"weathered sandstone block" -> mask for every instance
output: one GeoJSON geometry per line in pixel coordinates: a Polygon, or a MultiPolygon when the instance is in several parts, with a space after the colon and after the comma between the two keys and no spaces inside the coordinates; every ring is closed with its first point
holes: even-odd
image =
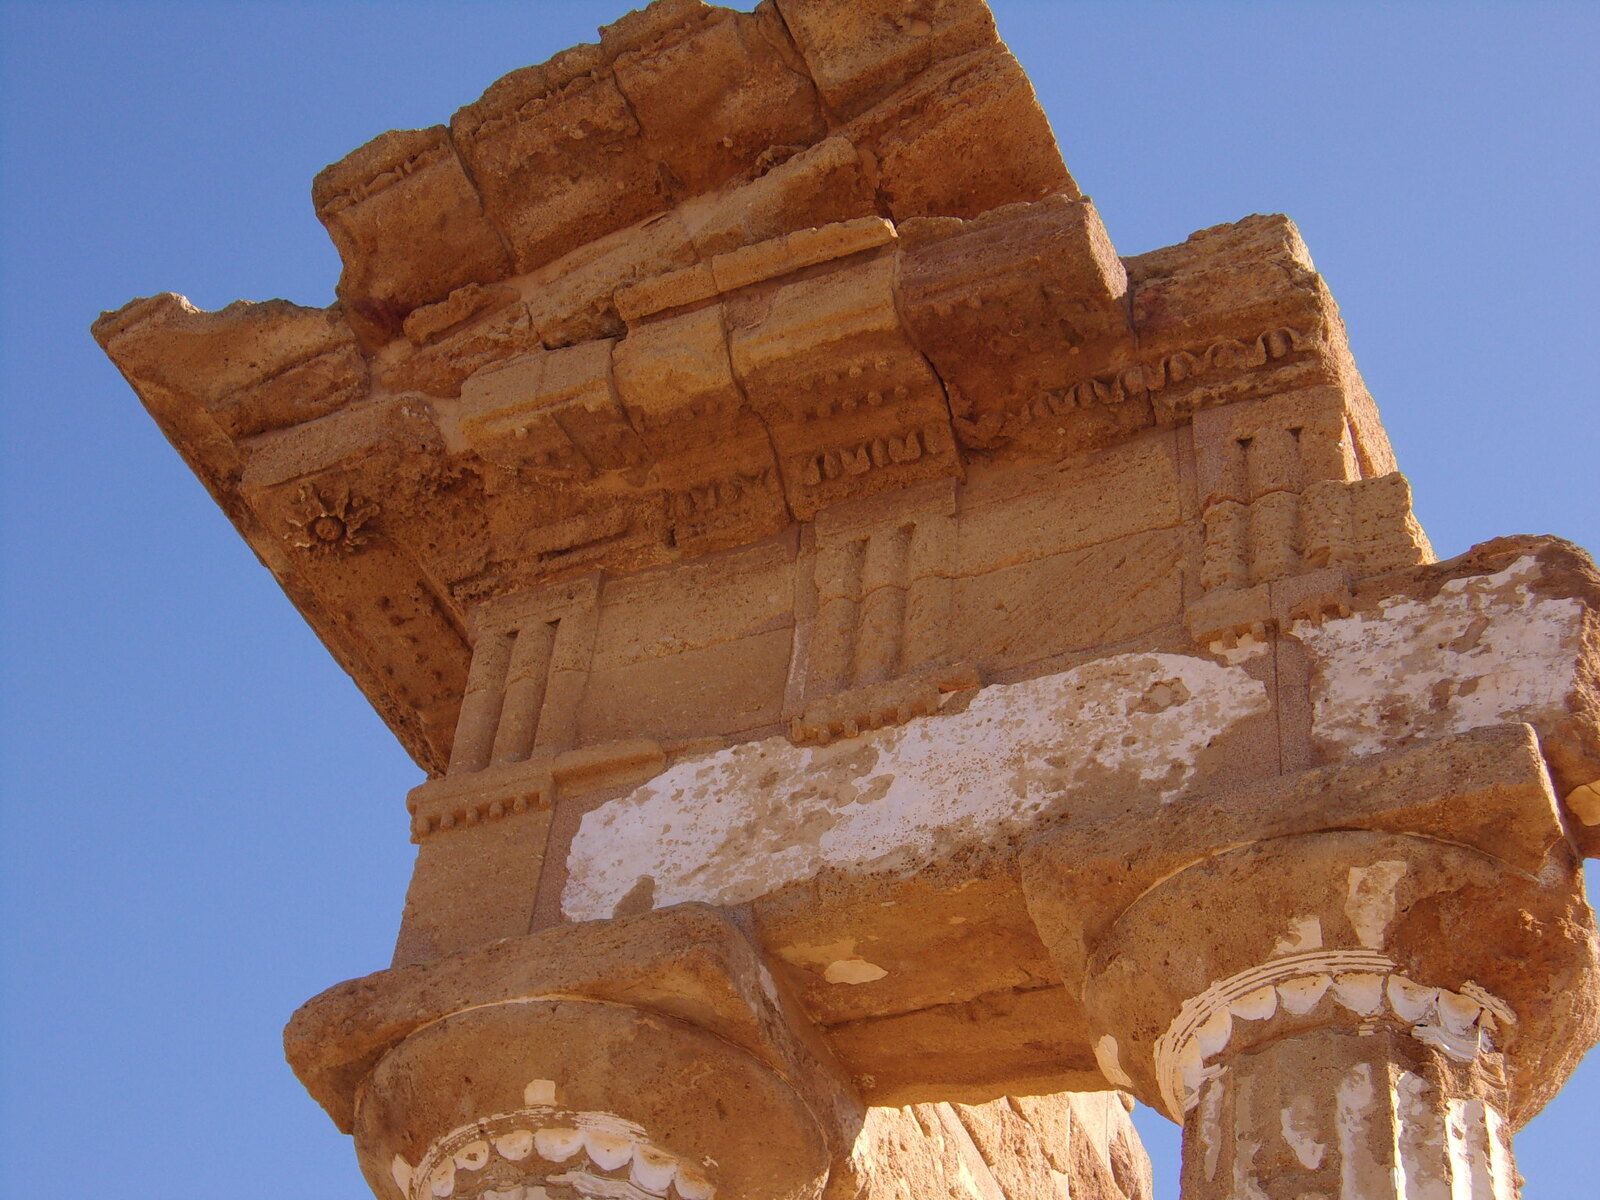
{"type": "Polygon", "coordinates": [[[1133,395],[1099,396],[1082,381],[1112,367],[1130,352],[1131,335],[1127,305],[1127,277],[1090,202],[1057,195],[1032,204],[1006,206],[972,221],[930,220],[910,223],[899,276],[900,305],[914,335],[944,381],[959,438],[968,446],[987,450],[1014,441],[1040,441],[1056,454],[1126,436],[1153,421],[1140,385],[1133,395]]]}
{"type": "Polygon", "coordinates": [[[1124,259],[1068,173],[1025,78],[979,0],[769,0],[752,13],[660,0],[543,64],[511,73],[439,128],[385,134],[318,176],[314,199],[345,264],[334,307],[247,303],[204,314],[172,294],[133,301],[93,331],[168,436],[427,775],[406,801],[417,858],[391,969],[333,988],[297,1013],[286,1035],[291,1064],[343,1130],[382,1200],[1027,1198],[1146,1198],[1150,1175],[1117,1088],[1185,1125],[1185,1196],[1513,1198],[1511,1132],[1547,1101],[1597,1035],[1596,946],[1577,856],[1600,853],[1600,576],[1582,551],[1551,538],[1506,538],[1436,563],[1326,287],[1289,219],[1257,215],[1124,259]]]}
{"type": "Polygon", "coordinates": [[[942,61],[999,44],[988,6],[976,0],[939,0],[910,9],[905,5],[881,0],[780,0],[778,7],[825,101],[836,115],[850,117],[942,61]]]}
{"type": "Polygon", "coordinates": [[[1456,1195],[1514,1195],[1508,1135],[1551,1097],[1597,1034],[1596,972],[1600,965],[1593,918],[1537,744],[1527,726],[1501,726],[1186,804],[1182,812],[1132,811],[1088,837],[1068,829],[1043,836],[1029,850],[1024,879],[1033,913],[1068,982],[1080,986],[1097,1059],[1106,1075],[1185,1124],[1185,1194],[1226,1196],[1266,1184],[1281,1196],[1319,1189],[1358,1195],[1414,1195],[1406,1179],[1456,1195]],[[1228,919],[1247,890],[1252,920],[1228,919]]]}
{"type": "Polygon", "coordinates": [[[386,133],[319,174],[313,185],[313,203],[346,265],[337,291],[356,333],[371,346],[393,337],[406,315],[420,305],[438,301],[464,285],[488,283],[504,275],[510,263],[498,232],[484,216],[483,207],[443,127],[386,133]],[[403,258],[388,252],[397,239],[412,248],[403,258]]]}

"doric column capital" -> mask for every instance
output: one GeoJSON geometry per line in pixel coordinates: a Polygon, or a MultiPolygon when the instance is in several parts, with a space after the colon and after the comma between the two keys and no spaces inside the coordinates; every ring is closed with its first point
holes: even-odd
{"type": "Polygon", "coordinates": [[[1103,1069],[1124,1071],[1175,1120],[1184,1121],[1205,1082],[1223,1072],[1226,1063],[1271,1042],[1314,1030],[1337,1029],[1368,1035],[1382,1028],[1408,1035],[1457,1063],[1488,1065],[1497,1076],[1502,1055],[1517,1082],[1516,1113],[1531,1116],[1570,1070],[1592,1033],[1593,945],[1575,865],[1542,881],[1468,849],[1409,834],[1332,831],[1277,839],[1216,854],[1157,885],[1123,913],[1091,957],[1082,992],[1103,1069]]]}
{"type": "Polygon", "coordinates": [[[384,1055],[357,1094],[355,1133],[358,1155],[376,1194],[412,1200],[547,1200],[565,1196],[712,1200],[713,1196],[813,1200],[828,1175],[829,1155],[822,1129],[796,1090],[753,1054],[689,1023],[628,1005],[559,998],[531,998],[461,1011],[415,1031],[384,1055]]]}
{"type": "Polygon", "coordinates": [[[570,1197],[785,1200],[814,1200],[853,1147],[865,1114],[830,1055],[741,929],[723,910],[688,905],[613,921],[561,926],[341,984],[304,1005],[285,1032],[286,1051],[296,1072],[341,1128],[353,1133],[364,1174],[381,1200],[565,1200],[570,1197]]]}
{"type": "Polygon", "coordinates": [[[1025,854],[1024,880],[1033,916],[1068,985],[1082,996],[1107,1078],[1179,1119],[1193,1103],[1196,1074],[1222,1049],[1253,1043],[1256,1032],[1380,1020],[1405,1026],[1451,1050],[1479,1043],[1508,1050],[1518,1125],[1551,1097],[1595,1036],[1595,940],[1577,858],[1565,836],[1536,740],[1526,726],[1501,726],[1166,806],[1156,800],[1090,832],[1066,828],[1038,839],[1025,854]]]}
{"type": "Polygon", "coordinates": [[[1066,979],[1081,996],[1098,1062],[1106,1077],[1185,1125],[1185,1196],[1469,1196],[1502,1200],[1515,1194],[1509,1135],[1555,1094],[1597,1034],[1597,948],[1578,859],[1563,831],[1550,782],[1529,729],[1506,726],[1276,780],[1234,793],[1134,811],[1092,837],[1068,829],[1032,845],[1023,870],[1031,910],[1066,979]],[[1407,1174],[1456,1191],[1389,1190],[1407,1174]]]}

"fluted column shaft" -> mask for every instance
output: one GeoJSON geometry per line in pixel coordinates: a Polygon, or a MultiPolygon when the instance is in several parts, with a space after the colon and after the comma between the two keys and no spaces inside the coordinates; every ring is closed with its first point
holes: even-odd
{"type": "Polygon", "coordinates": [[[1398,1029],[1327,1028],[1283,1038],[1223,1060],[1203,1083],[1184,1123],[1183,1196],[1188,1200],[1510,1200],[1520,1194],[1505,1116],[1504,1082],[1495,1064],[1458,1064],[1398,1029]]]}
{"type": "Polygon", "coordinates": [[[1105,1078],[1184,1126],[1183,1200],[1514,1200],[1520,1194],[1510,1137],[1553,1096],[1600,1032],[1600,939],[1539,749],[1522,728],[1509,728],[1308,771],[1180,806],[1154,803],[1107,827],[1054,830],[1029,845],[1022,875],[1031,913],[1068,986],[1078,992],[1097,1064],[1105,1078]]]}

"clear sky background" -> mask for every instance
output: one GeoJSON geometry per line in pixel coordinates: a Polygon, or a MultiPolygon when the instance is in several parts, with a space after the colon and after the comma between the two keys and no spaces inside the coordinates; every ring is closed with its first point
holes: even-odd
{"type": "MultiPolygon", "coordinates": [[[[211,309],[238,297],[328,303],[340,266],[308,200],[313,173],[384,129],[439,124],[502,73],[585,39],[627,1],[482,3],[0,3],[0,178],[4,666],[0,891],[0,1121],[8,1151],[0,1194],[52,1198],[104,1193],[125,1200],[355,1200],[366,1195],[350,1149],[283,1066],[278,1031],[296,1005],[328,985],[387,965],[412,858],[402,797],[420,776],[161,436],[87,334],[96,313],[170,288],[211,309]]],[[[1195,229],[1260,211],[1294,215],[1342,305],[1357,354],[1442,557],[1498,534],[1551,531],[1600,549],[1600,420],[1596,414],[1600,63],[1600,4],[1106,3],[995,0],[1000,29],[1031,74],[1073,171],[1125,255],[1176,242],[1195,229]]],[[[1592,1055],[1563,1096],[1517,1142],[1532,1199],[1595,1195],[1600,1065],[1592,1055]]],[[[1141,1109],[1165,1198],[1176,1196],[1175,1136],[1141,1109]]]]}

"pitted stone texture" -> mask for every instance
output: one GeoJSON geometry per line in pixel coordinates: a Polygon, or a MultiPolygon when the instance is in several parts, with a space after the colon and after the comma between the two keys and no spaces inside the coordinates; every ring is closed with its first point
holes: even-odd
{"type": "Polygon", "coordinates": [[[1126,353],[1130,334],[1126,274],[1090,201],[1055,196],[1035,204],[1006,206],[967,222],[944,220],[907,222],[899,282],[901,308],[913,333],[944,381],[959,437],[969,447],[985,449],[1044,440],[1054,455],[1120,439],[1154,421],[1143,393],[1111,403],[1095,403],[1077,384],[1096,373],[1114,370],[1126,353]]]}
{"type": "MultiPolygon", "coordinates": [[[[1385,940],[1408,921],[1477,962],[1549,951],[1547,982],[1572,966],[1589,914],[1569,892],[1570,845],[1600,853],[1600,577],[1577,551],[1546,539],[1514,539],[1435,565],[1328,290],[1288,218],[1258,215],[1122,260],[1066,169],[1027,80],[979,0],[768,0],[751,13],[663,0],[601,29],[599,40],[502,78],[443,127],[385,134],[319,175],[313,197],[345,263],[336,305],[321,311],[275,302],[201,314],[175,296],[135,301],[94,328],[149,410],[430,778],[409,801],[420,853],[393,971],[319,997],[291,1028],[291,1057],[341,1123],[379,1059],[467,1009],[572,1012],[733,1044],[815,1118],[833,1174],[828,1200],[895,1194],[882,1166],[904,1150],[922,1187],[983,1195],[1137,1194],[1141,1180],[1104,1142],[1092,1170],[1043,1136],[1023,1104],[976,1117],[949,1104],[1117,1083],[1182,1112],[1224,1058],[1262,1050],[1220,1035],[1293,1018],[1375,1021],[1446,1059],[1472,1042],[1557,1079],[1592,1028],[1569,995],[1505,982],[1508,999],[1385,940]],[[1238,961],[1204,980],[1128,935],[1154,984],[1108,1000],[1082,983],[1137,896],[1195,889],[1208,871],[1281,913],[1214,920],[1238,961]],[[1495,907],[1484,946],[1463,935],[1474,915],[1411,889],[1427,861],[1466,895],[1490,892],[1479,866],[1569,939],[1533,942],[1495,907]],[[1335,829],[1395,851],[1351,863],[1342,901],[1326,881],[1259,882],[1273,852],[1335,829]],[[1108,1013],[1162,1003],[1198,1023],[1115,1032],[1108,1013]],[[1018,858],[1040,833],[1072,848],[1054,883],[1018,858]],[[1367,957],[1359,984],[1312,967],[1323,951],[1367,957]],[[1403,911],[1402,895],[1456,923],[1444,932],[1403,911]],[[862,1101],[923,1107],[866,1119],[862,1101]],[[1375,978],[1387,1008],[1361,1011],[1375,978]]],[[[713,1188],[704,1147],[680,1140],[655,1093],[632,1098],[620,1049],[594,1097],[497,1094],[422,1118],[428,1138],[368,1167],[393,1189],[514,1200],[577,1184],[515,1165],[535,1156],[616,1195],[713,1188]],[[479,1101],[549,1118],[478,1137],[479,1101]],[[596,1128],[635,1103],[627,1136],[596,1128]]],[[[1453,1138],[1475,1096],[1414,1062],[1453,1138]]],[[[793,1137],[790,1179],[721,1185],[806,1189],[805,1135],[793,1137]]],[[[1271,1151],[1306,1165],[1298,1114],[1271,1151]]],[[[1503,1108],[1519,1121],[1541,1094],[1525,1082],[1503,1108]]],[[[423,1085],[401,1107],[445,1104],[423,1085]]]]}
{"type": "Polygon", "coordinates": [[[946,61],[926,72],[900,91],[855,119],[844,131],[876,162],[878,191],[889,215],[898,222],[918,217],[972,217],[1002,205],[1062,194],[1076,200],[1081,194],[1067,170],[1026,75],[1008,49],[999,46],[946,61]]]}
{"type": "Polygon", "coordinates": [[[460,286],[492,282],[508,273],[511,261],[443,127],[386,133],[319,174],[313,185],[313,203],[346,265],[337,290],[350,322],[366,344],[378,345],[397,334],[405,317],[419,306],[442,300],[460,286]],[[395,256],[389,249],[398,242],[408,245],[406,256],[395,256]]]}
{"type": "Polygon", "coordinates": [[[1504,1086],[1490,1072],[1465,1070],[1401,1035],[1380,1029],[1362,1034],[1332,1031],[1279,1041],[1241,1059],[1205,1085],[1200,1102],[1186,1121],[1183,1187],[1186,1200],[1249,1195],[1294,1200],[1306,1195],[1374,1197],[1378,1200],[1513,1200],[1519,1193],[1508,1124],[1503,1116],[1504,1086]]]}
{"type": "MultiPolygon", "coordinates": [[[[903,529],[917,529],[905,578],[873,602],[818,594],[815,620],[797,610],[790,652],[802,676],[738,706],[762,718],[651,729],[612,681],[592,692],[578,737],[715,735],[794,718],[791,690],[805,703],[924,664],[963,662],[989,673],[1131,640],[1176,622],[1197,590],[1290,580],[1315,567],[1359,576],[1426,557],[1399,477],[1366,478],[1350,392],[1327,334],[1337,320],[1307,271],[1266,276],[1251,302],[1182,324],[1182,337],[1211,338],[1197,359],[1180,345],[1151,360],[1126,327],[1121,271],[1085,202],[1056,197],[967,221],[922,221],[904,238],[879,217],[790,232],[703,260],[687,211],[604,236],[508,287],[466,284],[407,318],[407,332],[374,357],[375,395],[365,375],[341,376],[311,415],[268,438],[230,437],[210,414],[223,408],[184,338],[203,326],[208,348],[258,328],[280,338],[309,319],[246,311],[150,321],[138,305],[100,327],[109,347],[221,497],[237,496],[240,525],[299,595],[327,593],[308,613],[355,611],[354,624],[315,617],[421,761],[438,770],[450,761],[450,693],[426,678],[459,679],[460,634],[477,606],[594,568],[621,575],[745,545],[846,506],[898,496],[903,529]],[[1225,445],[1302,436],[1300,468],[1260,495],[1193,508],[1188,483],[1222,497],[1212,438],[1150,428],[1153,399],[1200,376],[1255,394],[1295,362],[1326,383],[1284,396],[1202,411],[1225,445]],[[372,571],[330,573],[268,544],[280,530],[297,547],[301,477],[331,471],[316,486],[388,498],[366,531],[362,567],[395,561],[403,581],[362,595],[372,571]],[[952,487],[957,521],[939,533],[917,508],[931,486],[952,487]],[[418,613],[399,638],[374,617],[399,595],[418,613]],[[687,290],[635,308],[639,288],[680,275],[687,290]],[[1042,294],[1026,273],[1042,256],[1058,264],[1042,294]],[[967,242],[1000,247],[1007,271],[974,272],[994,256],[967,242]],[[1303,332],[1256,328],[1302,312],[1303,332]]],[[[361,359],[349,337],[304,368],[319,379],[361,359]]],[[[1256,235],[1293,242],[1292,227],[1254,220],[1256,235]]],[[[1245,478],[1278,479],[1247,456],[1245,478]]]]}
{"type": "Polygon", "coordinates": [[[126,309],[119,320],[101,331],[125,372],[169,390],[174,408],[190,400],[194,418],[211,421],[222,438],[239,440],[311,420],[336,410],[365,395],[368,385],[367,368],[351,333],[336,311],[306,308],[280,300],[256,304],[240,301],[217,313],[199,311],[182,298],[167,293],[126,309]]]}
{"type": "Polygon", "coordinates": [[[1188,783],[1206,746],[1240,722],[1266,712],[1266,691],[1242,669],[1174,655],[1135,654],[1104,659],[1062,674],[983,690],[960,712],[917,719],[904,726],[824,748],[794,747],[782,738],[750,743],[676,765],[626,798],[608,803],[587,816],[570,852],[563,908],[570,920],[608,916],[641,875],[651,875],[658,906],[694,899],[729,905],[748,901],[824,870],[910,873],[939,858],[1022,832],[1073,790],[1146,790],[1157,796],[1176,794],[1188,783]]]}
{"type": "Polygon", "coordinates": [[[852,1162],[862,1181],[860,1200],[902,1200],[931,1196],[1010,1200],[1147,1200],[1152,1195],[1150,1163],[1134,1131],[1122,1098],[1114,1092],[1012,1097],[980,1105],[939,1103],[869,1110],[852,1162]]]}
{"type": "MultiPolygon", "coordinates": [[[[1327,758],[1339,758],[1507,721],[1527,722],[1537,728],[1558,789],[1563,798],[1600,775],[1600,628],[1596,616],[1600,577],[1587,554],[1556,539],[1507,537],[1435,566],[1373,580],[1356,588],[1348,616],[1291,624],[1289,633],[1307,647],[1311,670],[1312,738],[1327,758]]],[[[1595,827],[1575,811],[1572,832],[1588,853],[1600,844],[1595,827]]]]}
{"type": "MultiPolygon", "coordinates": [[[[1538,875],[1552,854],[1562,854],[1561,822],[1536,733],[1527,726],[1495,726],[1351,761],[1230,788],[1202,790],[1179,804],[1162,804],[1153,798],[1091,825],[1065,828],[1030,844],[1023,857],[1035,920],[1070,978],[1082,974],[1093,945],[1107,933],[1122,912],[1157,882],[1181,872],[1215,846],[1234,846],[1337,828],[1409,833],[1476,848],[1529,876],[1538,875]],[[1052,874],[1052,864],[1069,864],[1080,881],[1065,890],[1052,874]],[[1092,906],[1077,902],[1079,897],[1093,897],[1092,906]]],[[[1287,919],[1274,938],[1294,939],[1287,919]]]]}
{"type": "Polygon", "coordinates": [[[413,1033],[382,1058],[363,1087],[354,1134],[364,1172],[375,1193],[398,1200],[480,1200],[516,1186],[570,1188],[579,1196],[675,1196],[682,1200],[712,1200],[717,1195],[766,1200],[815,1200],[828,1174],[828,1155],[822,1132],[798,1095],[775,1073],[747,1052],[687,1023],[623,1006],[552,997],[479,1007],[452,1014],[413,1033]]]}
{"type": "Polygon", "coordinates": [[[975,0],[936,0],[908,5],[891,0],[778,0],[778,7],[823,96],[834,113],[848,117],[868,107],[936,63],[999,44],[988,6],[975,0]]]}
{"type": "MultiPolygon", "coordinates": [[[[594,569],[622,576],[757,542],[841,507],[945,484],[980,492],[1015,465],[1065,468],[1013,483],[1043,492],[1069,485],[1166,423],[1169,465],[1126,480],[1128,513],[1164,501],[1159,525],[1088,522],[1058,558],[1021,566],[1002,525],[993,564],[974,570],[948,556],[882,596],[796,614],[788,651],[802,675],[773,690],[767,664],[785,653],[773,629],[755,675],[767,691],[740,698],[741,725],[712,719],[641,729],[654,706],[607,681],[590,691],[577,738],[719,736],[792,721],[806,704],[934,662],[992,672],[1129,641],[1176,622],[1196,591],[1292,578],[1306,570],[1382,571],[1428,556],[1325,289],[1288,220],[1255,217],[1121,263],[1066,171],[1025,78],[978,0],[895,5],[793,0],[741,14],[686,0],[665,0],[604,28],[599,41],[506,76],[443,128],[386,134],[321,174],[314,197],[346,260],[341,304],[321,315],[263,306],[176,319],[142,302],[101,323],[98,333],[171,435],[420,762],[436,773],[451,763],[464,645],[476,606],[594,569]],[[1211,434],[1181,429],[1194,413],[1228,409],[1204,423],[1259,441],[1257,459],[1300,430],[1311,469],[1263,495],[1191,505],[1189,487],[1210,493],[1211,434]],[[300,486],[309,481],[328,504],[347,493],[379,505],[337,577],[301,534],[300,486]],[[247,343],[267,371],[239,385],[196,358],[247,343]],[[1234,428],[1266,396],[1272,428],[1242,435],[1234,428]],[[1055,603],[1093,588],[1095,603],[1055,603]]],[[[680,664],[661,665],[651,695],[681,685],[680,664]]]]}
{"type": "MultiPolygon", "coordinates": [[[[1454,763],[1389,755],[1387,763],[1310,773],[1332,794],[1330,809],[1303,817],[1315,831],[1236,841],[1227,814],[1185,848],[1175,870],[1168,855],[1103,847],[1101,864],[1089,864],[1071,836],[1047,836],[1034,846],[1026,868],[1030,902],[1069,983],[1079,981],[1096,1056],[1106,1077],[1161,1106],[1185,1127],[1185,1196],[1296,1199],[1305,1195],[1513,1197],[1517,1187],[1509,1136],[1555,1093],[1600,1031],[1600,953],[1579,864],[1563,835],[1540,760],[1522,786],[1490,781],[1501,765],[1455,748],[1454,763]],[[1441,830],[1469,776],[1495,811],[1523,817],[1519,838],[1483,826],[1441,830]],[[1059,907],[1064,890],[1081,905],[1107,866],[1115,881],[1076,912],[1059,907]],[[1252,921],[1237,921],[1238,896],[1249,894],[1252,921]],[[1433,794],[1433,807],[1415,803],[1418,784],[1433,794]]],[[[1173,832],[1146,823],[1144,834],[1156,846],[1173,832]]]]}
{"type": "Polygon", "coordinates": [[[1565,714],[1575,686],[1574,668],[1581,662],[1583,607],[1577,599],[1542,596],[1532,588],[1542,572],[1534,560],[1526,557],[1491,575],[1459,577],[1445,582],[1429,602],[1398,596],[1379,601],[1376,610],[1324,621],[1297,631],[1309,651],[1315,676],[1313,734],[1329,754],[1370,754],[1397,740],[1445,734],[1519,718],[1537,724],[1565,714]]]}
{"type": "Polygon", "coordinates": [[[804,1023],[786,1018],[790,1003],[750,942],[724,912],[697,906],[684,907],[599,925],[557,927],[416,965],[399,967],[338,985],[302,1006],[285,1031],[285,1051],[298,1076],[342,1129],[349,1129],[357,1111],[360,1086],[383,1056],[417,1031],[450,1015],[483,1006],[503,1006],[530,997],[567,997],[659,1014],[744,1048],[796,1087],[832,1142],[857,1112],[855,1102],[836,1082],[830,1057],[804,1023]]]}
{"type": "Polygon", "coordinates": [[[1097,1054],[1109,1076],[1178,1117],[1193,1105],[1217,1055],[1242,1053],[1260,1039],[1332,1024],[1387,1021],[1454,1056],[1505,1051],[1512,1085],[1507,1118],[1519,1126],[1547,1101],[1597,1034],[1595,936],[1576,859],[1563,833],[1547,777],[1529,730],[1506,727],[1304,775],[1151,819],[1125,816],[1091,849],[1069,831],[1040,838],[1024,866],[1030,905],[1068,984],[1080,979],[1097,1054]],[[1247,923],[1221,919],[1241,889],[1249,891],[1255,919],[1247,923]],[[1171,955],[1174,939],[1194,949],[1180,960],[1171,955]]]}

